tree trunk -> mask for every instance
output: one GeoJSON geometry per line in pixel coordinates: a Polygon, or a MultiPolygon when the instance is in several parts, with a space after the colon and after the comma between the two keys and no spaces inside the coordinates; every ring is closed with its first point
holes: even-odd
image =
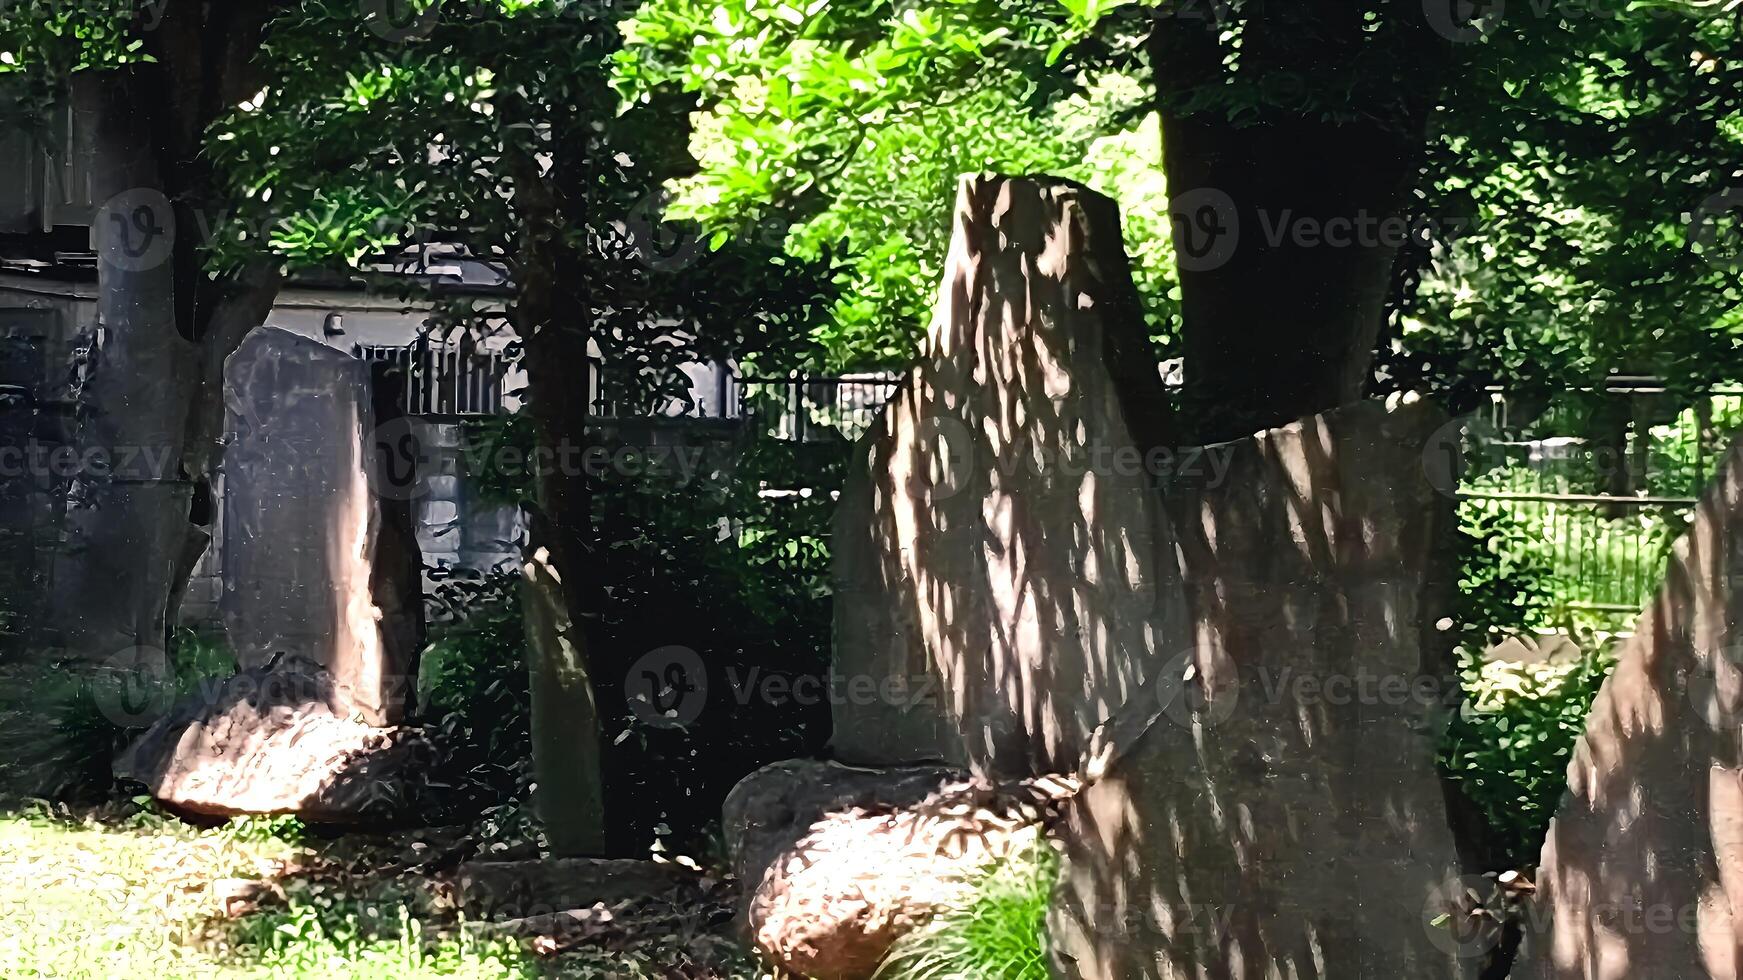
{"type": "Polygon", "coordinates": [[[606,848],[599,717],[593,694],[583,612],[593,607],[587,600],[593,529],[591,490],[577,461],[586,442],[588,318],[571,303],[584,278],[563,239],[561,215],[536,161],[515,153],[508,159],[525,228],[516,279],[519,291],[513,316],[528,377],[528,399],[544,464],[536,475],[537,507],[530,508],[524,596],[529,642],[534,764],[538,787],[535,804],[552,850],[559,855],[603,854],[606,848]]]}
{"type": "Polygon", "coordinates": [[[177,328],[172,262],[175,216],[163,192],[145,111],[128,72],[110,78],[96,129],[99,160],[93,195],[104,202],[92,234],[99,253],[98,325],[78,407],[80,420],[74,442],[85,459],[107,459],[109,473],[84,471],[70,485],[61,548],[54,561],[50,595],[53,642],[77,661],[128,666],[137,649],[161,647],[165,636],[168,598],[182,551],[190,489],[180,472],[188,414],[196,382],[198,350],[177,328]]]}
{"type": "Polygon", "coordinates": [[[1287,4],[1258,1],[1246,15],[1238,70],[1231,68],[1215,22],[1176,17],[1160,18],[1148,41],[1163,121],[1163,163],[1170,190],[1182,297],[1185,425],[1202,443],[1239,437],[1360,398],[1381,328],[1398,246],[1412,230],[1404,214],[1408,190],[1422,159],[1431,93],[1411,104],[1395,90],[1369,84],[1343,89],[1330,76],[1341,67],[1419,61],[1413,70],[1434,88],[1433,34],[1403,21],[1389,38],[1374,38],[1353,5],[1329,0],[1292,0],[1287,4]],[[1263,101],[1238,111],[1203,100],[1224,97],[1241,86],[1265,89],[1263,101]]]}

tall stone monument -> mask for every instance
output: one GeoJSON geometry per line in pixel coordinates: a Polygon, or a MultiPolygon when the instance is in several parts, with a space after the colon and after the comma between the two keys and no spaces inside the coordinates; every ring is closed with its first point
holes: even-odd
{"type": "Polygon", "coordinates": [[[1431,924],[1436,892],[1460,870],[1434,754],[1455,691],[1446,616],[1453,500],[1433,487],[1424,460],[1445,417],[1426,405],[1357,404],[1227,445],[1178,450],[1169,442],[1166,402],[1132,289],[1113,203],[1082,187],[1045,179],[965,178],[938,310],[919,360],[884,415],[857,447],[836,523],[835,754],[852,765],[953,762],[1001,777],[1065,773],[1084,781],[1065,823],[1068,852],[1050,921],[1055,974],[1079,980],[1235,980],[1276,977],[1334,980],[1474,978],[1478,960],[1431,924]]]}
{"type": "Polygon", "coordinates": [[[243,669],[266,664],[279,655],[294,654],[330,673],[340,697],[368,724],[385,727],[401,720],[412,688],[422,636],[421,567],[410,511],[416,473],[395,471],[397,464],[417,459],[393,440],[414,437],[414,429],[398,419],[397,401],[371,380],[371,364],[318,341],[268,326],[247,337],[226,364],[227,442],[225,453],[225,579],[221,607],[227,634],[243,669]]]}

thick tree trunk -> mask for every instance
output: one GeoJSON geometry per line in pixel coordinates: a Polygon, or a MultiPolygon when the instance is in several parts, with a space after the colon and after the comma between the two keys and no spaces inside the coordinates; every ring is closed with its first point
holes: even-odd
{"type": "Polygon", "coordinates": [[[518,154],[509,161],[526,230],[521,249],[514,323],[523,343],[530,407],[544,464],[536,475],[537,505],[530,510],[523,596],[529,642],[534,764],[538,787],[535,804],[552,850],[561,855],[604,854],[606,847],[599,718],[592,687],[583,611],[594,607],[587,599],[593,532],[591,493],[582,467],[575,465],[586,442],[588,321],[572,303],[583,278],[561,236],[561,217],[537,162],[518,154]]]}
{"type": "Polygon", "coordinates": [[[96,127],[99,150],[95,197],[106,202],[92,231],[99,253],[98,322],[86,378],[79,397],[76,443],[84,459],[109,461],[85,469],[71,482],[62,539],[51,578],[51,641],[76,661],[127,661],[138,648],[163,644],[169,596],[182,549],[190,487],[179,473],[189,410],[196,384],[198,349],[177,329],[171,256],[175,218],[162,189],[146,116],[126,75],[118,75],[109,86],[96,127]]]}
{"type": "Polygon", "coordinates": [[[1185,426],[1202,442],[1236,438],[1360,398],[1382,323],[1398,245],[1413,231],[1404,218],[1407,194],[1422,157],[1430,95],[1409,104],[1404,96],[1369,82],[1341,88],[1336,71],[1414,62],[1432,90],[1436,44],[1424,25],[1400,22],[1387,39],[1373,37],[1355,5],[1326,0],[1249,4],[1237,69],[1232,69],[1215,22],[1172,17],[1159,20],[1149,43],[1163,119],[1164,166],[1170,189],[1182,295],[1185,426]],[[1237,113],[1213,100],[1243,89],[1266,97],[1237,113]]]}

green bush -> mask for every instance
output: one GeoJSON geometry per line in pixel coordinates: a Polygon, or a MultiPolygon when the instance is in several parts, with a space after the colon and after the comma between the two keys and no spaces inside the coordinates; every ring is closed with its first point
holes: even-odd
{"type": "Polygon", "coordinates": [[[1045,914],[1058,869],[1058,856],[1050,844],[1040,839],[1032,847],[1021,849],[985,875],[965,903],[942,911],[930,924],[899,939],[876,974],[879,980],[1044,980],[1048,975],[1045,940],[1045,914]]]}
{"type": "Polygon", "coordinates": [[[1566,768],[1574,746],[1583,731],[1591,703],[1615,662],[1606,653],[1596,653],[1573,662],[1552,664],[1467,663],[1463,678],[1466,700],[1450,725],[1441,765],[1489,820],[1502,854],[1515,866],[1534,865],[1550,821],[1566,788],[1566,768]]]}
{"type": "Polygon", "coordinates": [[[449,788],[437,804],[466,817],[523,797],[530,777],[530,695],[525,632],[520,609],[518,578],[514,573],[482,574],[464,571],[442,581],[430,603],[435,612],[429,641],[421,655],[418,691],[423,719],[435,729],[439,751],[436,783],[449,788]]]}

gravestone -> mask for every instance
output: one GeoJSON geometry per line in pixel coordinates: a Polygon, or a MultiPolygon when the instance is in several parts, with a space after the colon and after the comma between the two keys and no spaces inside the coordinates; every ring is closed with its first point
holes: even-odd
{"type": "Polygon", "coordinates": [[[1338,980],[1475,977],[1482,951],[1462,948],[1459,934],[1437,925],[1442,887],[1459,875],[1459,861],[1435,759],[1448,708],[1456,702],[1448,621],[1448,538],[1454,503],[1425,480],[1422,454],[1445,417],[1420,403],[1392,410],[1364,402],[1213,449],[1228,454],[1220,477],[1188,476],[1164,490],[1184,569],[1185,621],[1169,630],[1188,644],[1157,673],[1158,683],[1107,722],[1108,752],[1067,817],[1067,854],[1050,919],[1057,976],[1087,980],[1226,980],[1273,976],[1338,980]]]}
{"type": "Polygon", "coordinates": [[[1441,889],[1461,868],[1434,758],[1449,705],[1456,701],[1450,631],[1452,497],[1435,490],[1428,464],[1446,417],[1425,404],[1358,404],[1225,445],[1171,451],[1163,392],[1133,295],[1113,204],[1083,187],[1041,179],[965,178],[937,313],[918,363],[856,451],[836,520],[835,757],[855,765],[897,765],[939,760],[1000,776],[1077,774],[1086,784],[1062,827],[1068,851],[1049,923],[1056,976],[1087,980],[1232,980],[1273,976],[1325,980],[1474,978],[1480,961],[1435,922],[1441,889]]]}
{"type": "Polygon", "coordinates": [[[224,589],[221,604],[226,631],[242,668],[258,666],[283,653],[296,655],[330,673],[343,699],[368,725],[394,725],[405,715],[422,638],[421,565],[410,511],[418,473],[391,464],[419,458],[398,443],[416,433],[399,412],[389,385],[372,384],[371,364],[320,342],[268,326],[247,337],[226,363],[227,444],[224,459],[224,589]]]}
{"type": "Polygon", "coordinates": [[[1535,900],[1528,908],[1526,941],[1512,976],[1517,980],[1565,980],[1624,977],[1634,980],[1689,980],[1743,977],[1743,448],[1734,444],[1669,561],[1665,582],[1622,648],[1614,672],[1600,690],[1568,767],[1568,791],[1552,823],[1542,855],[1535,900]]]}
{"type": "Polygon", "coordinates": [[[1170,462],[1159,454],[1166,399],[1133,290],[1114,203],[1090,190],[1064,181],[973,176],[959,185],[954,233],[934,321],[917,362],[884,412],[856,447],[835,520],[835,755],[844,761],[881,765],[942,761],[1017,774],[1074,766],[1091,727],[1143,685],[1149,666],[1165,659],[1164,629],[1179,592],[1150,470],[1170,462]]]}

